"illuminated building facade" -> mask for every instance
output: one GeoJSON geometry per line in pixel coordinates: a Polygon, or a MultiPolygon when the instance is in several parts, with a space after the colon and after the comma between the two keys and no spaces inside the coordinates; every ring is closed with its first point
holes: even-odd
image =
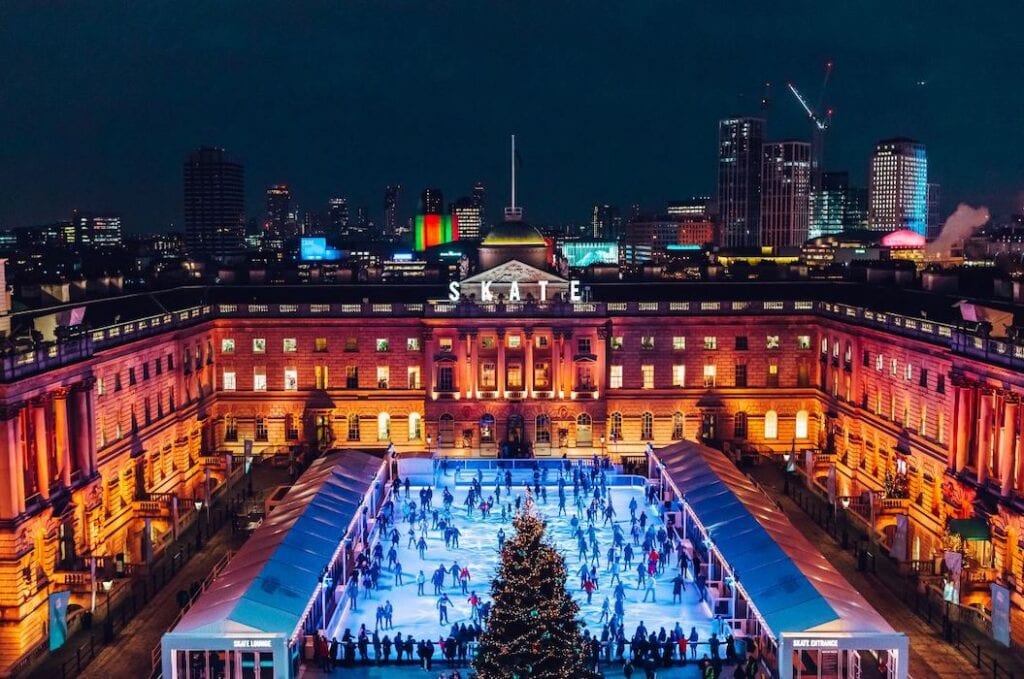
{"type": "Polygon", "coordinates": [[[912,230],[922,235],[926,235],[928,213],[927,208],[927,163],[925,145],[912,139],[898,138],[878,142],[871,160],[869,197],[868,226],[871,230],[882,231],[912,230]]]}
{"type": "Polygon", "coordinates": [[[850,189],[847,172],[827,172],[822,174],[820,188],[812,190],[809,197],[809,215],[808,238],[811,239],[839,234],[845,229],[847,207],[850,189]]]}
{"type": "Polygon", "coordinates": [[[459,240],[479,240],[482,235],[482,208],[475,197],[462,197],[451,206],[450,212],[454,222],[458,225],[459,240]]]}
{"type": "Polygon", "coordinates": [[[811,173],[811,145],[806,142],[794,141],[769,142],[763,145],[761,174],[760,245],[777,249],[798,247],[808,239],[809,200],[811,173]]]}
{"type": "Polygon", "coordinates": [[[71,223],[65,233],[71,236],[71,240],[66,239],[68,245],[88,246],[101,249],[116,248],[122,246],[122,224],[120,215],[90,213],[78,210],[74,210],[71,223]]]}
{"type": "Polygon", "coordinates": [[[765,119],[740,117],[721,120],[719,126],[718,198],[718,215],[722,230],[722,245],[726,247],[756,247],[759,243],[762,148],[765,131],[765,119]]]}
{"type": "Polygon", "coordinates": [[[276,184],[267,188],[265,196],[266,204],[266,214],[265,231],[276,238],[285,239],[296,236],[296,216],[292,211],[292,199],[289,187],[284,184],[276,184]]]}
{"type": "MultiPolygon", "coordinates": [[[[1024,521],[1016,503],[1024,497],[1021,437],[1024,379],[1012,344],[968,336],[941,315],[950,308],[945,297],[919,301],[929,317],[900,316],[858,286],[811,282],[588,284],[588,300],[571,297],[579,285],[513,259],[462,281],[464,294],[452,303],[445,285],[350,285],[285,288],[245,286],[154,293],[153,308],[135,310],[118,298],[85,304],[90,331],[0,358],[0,479],[0,601],[7,623],[0,630],[0,665],[7,668],[45,641],[48,594],[70,588],[77,604],[88,601],[90,558],[140,564],[166,544],[176,521],[187,520],[193,499],[207,496],[224,478],[227,453],[241,456],[248,442],[259,456],[296,446],[384,448],[488,456],[519,449],[540,456],[609,454],[617,458],[685,438],[796,453],[806,474],[821,487],[833,476],[836,496],[852,499],[851,509],[874,517],[878,540],[891,550],[899,539],[908,561],[924,562],[942,552],[949,519],[975,517],[975,506],[988,506],[989,540],[964,547],[983,578],[963,592],[963,601],[984,601],[985,578],[1009,581],[1018,606],[1024,593],[1024,521]],[[905,534],[894,529],[900,516],[908,517],[905,534]]],[[[522,224],[517,236],[499,228],[491,247],[542,248],[522,224]]],[[[9,316],[5,305],[0,316],[20,328],[32,321],[33,311],[9,316]]]]}

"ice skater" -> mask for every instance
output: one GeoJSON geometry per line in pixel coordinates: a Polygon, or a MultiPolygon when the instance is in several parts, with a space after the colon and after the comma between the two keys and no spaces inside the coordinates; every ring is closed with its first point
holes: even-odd
{"type": "Polygon", "coordinates": [[[439,615],[439,624],[449,624],[448,615],[448,606],[453,605],[447,594],[442,594],[436,604],[439,615]]]}

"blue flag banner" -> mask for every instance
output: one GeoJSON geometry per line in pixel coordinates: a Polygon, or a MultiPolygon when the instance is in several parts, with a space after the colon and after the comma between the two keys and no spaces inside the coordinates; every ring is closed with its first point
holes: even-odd
{"type": "Polygon", "coordinates": [[[59,591],[51,594],[49,598],[49,647],[51,651],[58,649],[66,642],[68,634],[67,619],[67,612],[70,596],[70,591],[59,591]]]}

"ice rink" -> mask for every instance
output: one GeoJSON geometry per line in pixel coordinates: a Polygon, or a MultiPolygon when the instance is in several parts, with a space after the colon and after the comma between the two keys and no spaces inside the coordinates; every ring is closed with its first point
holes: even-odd
{"type": "MultiPolygon", "coordinates": [[[[433,487],[433,507],[441,507],[443,489],[446,485],[455,497],[452,509],[455,524],[461,532],[458,549],[446,549],[441,530],[428,530],[426,537],[428,547],[422,560],[415,547],[409,549],[407,532],[410,524],[401,521],[401,511],[396,509],[400,538],[398,558],[403,567],[403,584],[398,586],[385,558],[391,543],[384,544],[385,560],[378,591],[372,591],[368,599],[360,592],[356,611],[348,611],[348,602],[343,597],[327,631],[328,638],[341,637],[347,627],[355,635],[363,623],[371,633],[375,627],[377,606],[389,600],[394,607],[393,628],[386,632],[392,636],[397,632],[419,639],[446,637],[452,623],[470,623],[471,608],[460,586],[454,585],[450,573],[445,578],[445,590],[454,605],[448,608],[449,624],[440,625],[431,576],[441,563],[448,569],[456,562],[471,572],[469,591],[475,591],[485,601],[490,601],[490,581],[496,571],[499,555],[497,533],[503,528],[508,539],[515,533],[510,517],[503,522],[496,506],[488,519],[482,519],[478,508],[468,517],[464,502],[469,490],[469,484],[451,485],[453,477],[448,475],[433,487]],[[418,596],[416,580],[421,569],[427,579],[423,596],[418,596]]],[[[632,569],[622,568],[620,576],[625,587],[625,636],[630,639],[641,620],[649,631],[657,633],[662,626],[669,632],[678,621],[688,635],[691,626],[695,626],[702,642],[710,635],[711,617],[708,606],[700,601],[690,573],[681,604],[672,602],[672,579],[678,571],[674,554],[657,582],[655,601],[643,602],[645,588],[637,586],[636,563],[643,558],[637,546],[632,569]]],[[[567,559],[567,588],[581,606],[581,616],[592,633],[601,634],[601,604],[607,595],[614,613],[613,587],[606,559],[607,548],[612,545],[613,526],[599,517],[596,524],[600,555],[597,589],[590,604],[586,604],[586,594],[580,587],[580,560],[570,521],[576,512],[571,483],[566,488],[566,515],[558,516],[558,485],[547,483],[547,502],[537,501],[536,508],[547,520],[547,536],[567,559]]],[[[643,510],[657,528],[660,524],[656,512],[645,504],[643,487],[609,487],[609,493],[616,511],[615,521],[621,525],[626,541],[630,541],[630,499],[635,498],[638,504],[637,517],[643,510]]],[[[506,503],[523,494],[522,479],[512,485],[513,498],[507,498],[503,487],[502,502],[506,503]]],[[[491,475],[483,484],[484,496],[493,495],[495,478],[491,475]]],[[[418,503],[420,486],[412,485],[411,499],[418,503]]],[[[585,515],[580,515],[581,522],[586,529],[585,515]]]]}

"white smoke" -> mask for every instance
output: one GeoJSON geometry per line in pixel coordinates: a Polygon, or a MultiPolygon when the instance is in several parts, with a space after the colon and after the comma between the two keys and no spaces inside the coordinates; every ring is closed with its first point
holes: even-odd
{"type": "Polygon", "coordinates": [[[952,246],[963,241],[973,235],[977,230],[988,222],[990,218],[989,210],[984,206],[975,208],[961,202],[945,222],[938,237],[932,242],[927,245],[926,252],[928,257],[948,257],[952,246]]]}

